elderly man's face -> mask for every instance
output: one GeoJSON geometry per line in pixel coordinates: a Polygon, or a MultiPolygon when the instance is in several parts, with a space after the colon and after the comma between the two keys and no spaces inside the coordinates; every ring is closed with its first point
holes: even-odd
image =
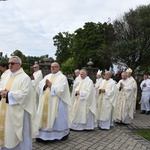
{"type": "Polygon", "coordinates": [[[105,79],[108,80],[111,78],[111,73],[108,71],[106,71],[105,75],[105,79]]]}
{"type": "Polygon", "coordinates": [[[123,80],[126,80],[127,78],[127,74],[123,73],[122,72],[122,76],[121,74],[123,80]]]}
{"type": "Polygon", "coordinates": [[[77,78],[80,73],[78,70],[76,73],[75,71],[75,75],[77,78]]]}
{"type": "Polygon", "coordinates": [[[80,75],[82,79],[86,78],[87,75],[86,72],[85,72],[81,70],[80,73],[80,75]]]}
{"type": "Polygon", "coordinates": [[[35,72],[39,70],[39,66],[38,65],[34,65],[33,68],[33,69],[35,72]]]}
{"type": "Polygon", "coordinates": [[[55,74],[56,73],[58,72],[60,68],[59,67],[58,63],[52,63],[51,66],[51,72],[55,74]]]}
{"type": "Polygon", "coordinates": [[[98,79],[102,77],[101,76],[100,74],[96,74],[96,78],[98,79]]]}
{"type": "Polygon", "coordinates": [[[12,72],[16,72],[17,71],[21,68],[21,64],[19,62],[16,58],[13,58],[9,59],[9,63],[8,61],[10,71],[12,72]]]}
{"type": "Polygon", "coordinates": [[[129,72],[127,72],[127,77],[130,77],[131,75],[131,73],[129,72]]]}

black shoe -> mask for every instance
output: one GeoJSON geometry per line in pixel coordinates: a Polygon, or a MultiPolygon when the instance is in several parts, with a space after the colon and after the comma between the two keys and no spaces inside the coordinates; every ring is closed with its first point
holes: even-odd
{"type": "Polygon", "coordinates": [[[75,131],[77,130],[71,129],[69,130],[71,131],[75,131]]]}
{"type": "Polygon", "coordinates": [[[36,138],[36,142],[43,143],[48,143],[49,141],[48,140],[44,140],[40,138],[36,138]]]}
{"type": "Polygon", "coordinates": [[[146,115],[150,115],[150,111],[148,111],[147,110],[146,115]]]}
{"type": "Polygon", "coordinates": [[[121,120],[120,122],[116,121],[115,123],[118,125],[121,125],[122,124],[121,120]]]}
{"type": "Polygon", "coordinates": [[[40,138],[36,138],[36,142],[40,142],[43,143],[45,141],[40,138]]]}
{"type": "Polygon", "coordinates": [[[60,140],[62,141],[66,141],[68,139],[70,132],[69,134],[65,136],[60,140]]]}
{"type": "Polygon", "coordinates": [[[145,114],[146,113],[144,109],[143,111],[140,112],[140,114],[145,114]]]}
{"type": "Polygon", "coordinates": [[[121,122],[123,123],[121,124],[126,126],[130,124],[131,123],[127,123],[121,122]]]}

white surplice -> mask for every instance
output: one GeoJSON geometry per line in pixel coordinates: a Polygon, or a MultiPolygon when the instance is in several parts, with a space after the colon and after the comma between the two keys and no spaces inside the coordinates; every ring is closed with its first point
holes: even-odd
{"type": "Polygon", "coordinates": [[[133,93],[133,97],[132,95],[131,99],[133,102],[133,113],[136,113],[136,109],[137,95],[137,84],[135,80],[131,75],[129,78],[128,78],[130,83],[132,87],[133,93]]]}
{"type": "Polygon", "coordinates": [[[125,123],[127,124],[131,123],[131,121],[133,118],[133,102],[131,98],[132,96],[133,98],[133,94],[132,85],[130,83],[128,78],[125,80],[122,79],[118,82],[117,87],[119,91],[120,83],[122,83],[124,85],[122,89],[119,92],[117,101],[116,114],[116,121],[119,122],[125,123]]]}
{"type": "Polygon", "coordinates": [[[75,101],[73,107],[74,107],[73,112],[74,115],[72,119],[72,124],[70,128],[76,130],[82,130],[86,129],[89,130],[94,129],[97,125],[96,120],[97,116],[96,101],[96,97],[94,85],[92,80],[87,76],[86,78],[81,81],[76,89],[77,92],[79,90],[80,92],[78,96],[76,96],[75,101]]]}
{"type": "Polygon", "coordinates": [[[73,85],[72,93],[71,94],[71,99],[73,105],[75,98],[75,90],[79,84],[82,79],[80,75],[78,75],[75,79],[73,85]]]}
{"type": "Polygon", "coordinates": [[[40,94],[39,89],[39,82],[43,79],[43,75],[41,70],[39,70],[33,73],[34,80],[32,80],[32,81],[34,92],[35,99],[37,107],[38,109],[39,99],[39,92],[40,94]]]}
{"type": "Polygon", "coordinates": [[[41,93],[40,94],[39,105],[38,110],[39,126],[40,126],[39,130],[39,134],[36,138],[40,138],[44,140],[50,140],[61,139],[65,136],[69,134],[70,128],[69,130],[70,118],[70,111],[72,107],[69,88],[67,78],[60,71],[55,74],[50,74],[46,76],[42,80],[39,85],[41,93]],[[45,91],[43,91],[43,88],[45,84],[46,79],[51,80],[49,79],[53,77],[54,78],[50,91],[48,105],[48,112],[47,123],[46,127],[42,127],[42,117],[44,106],[45,91]]]}
{"type": "Polygon", "coordinates": [[[141,104],[141,110],[150,111],[150,79],[145,79],[147,80],[143,80],[140,85],[142,91],[141,104]],[[146,84],[146,87],[143,87],[143,84],[146,84]]]}
{"type": "MultiPolygon", "coordinates": [[[[22,68],[17,71],[18,72],[8,74],[6,78],[2,81],[1,87],[3,90],[6,89],[6,85],[9,79],[9,78],[13,77],[14,79],[12,83],[11,88],[8,94],[8,98],[9,104],[6,104],[6,113],[5,120],[4,137],[5,135],[4,142],[4,146],[0,148],[2,149],[0,150],[8,150],[6,149],[13,150],[22,150],[26,149],[27,150],[31,150],[32,144],[32,138],[34,138],[38,133],[38,124],[37,119],[36,106],[34,101],[32,84],[30,79],[28,75],[24,72],[22,68]]],[[[0,100],[0,109],[2,104],[0,100]]]]}
{"type": "Polygon", "coordinates": [[[104,89],[105,86],[105,93],[101,93],[98,99],[98,124],[101,129],[110,129],[110,126],[113,126],[113,122],[115,119],[115,113],[114,111],[116,107],[116,103],[117,95],[118,94],[116,85],[114,80],[113,79],[109,79],[109,80],[104,79],[101,84],[99,89],[104,89]]]}

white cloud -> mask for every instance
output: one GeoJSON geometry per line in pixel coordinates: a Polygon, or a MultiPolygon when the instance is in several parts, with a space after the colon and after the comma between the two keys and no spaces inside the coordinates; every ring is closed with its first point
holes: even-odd
{"type": "Polygon", "coordinates": [[[91,22],[91,21],[96,23],[101,22],[107,22],[110,17],[112,21],[125,12],[129,11],[132,7],[134,9],[138,6],[144,4],[146,5],[149,4],[149,0],[125,0],[127,1],[115,0],[104,1],[98,0],[33,0],[35,1],[27,0],[9,0],[5,1],[0,1],[0,51],[3,51],[4,55],[6,54],[10,55],[14,50],[18,49],[22,51],[24,55],[39,56],[47,54],[55,59],[54,55],[57,48],[53,46],[53,42],[52,38],[59,32],[69,31],[70,33],[74,32],[77,28],[82,28],[85,22],[91,22]]]}

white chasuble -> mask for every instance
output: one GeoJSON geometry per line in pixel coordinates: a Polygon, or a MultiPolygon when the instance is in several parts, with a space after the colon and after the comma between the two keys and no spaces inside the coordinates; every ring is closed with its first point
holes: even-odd
{"type": "Polygon", "coordinates": [[[129,115],[129,117],[133,119],[133,100],[132,102],[131,97],[133,97],[133,93],[132,86],[130,83],[128,77],[126,80],[122,80],[122,79],[119,81],[117,85],[117,86],[119,90],[120,84],[121,83],[125,86],[120,90],[122,91],[119,91],[117,102],[116,113],[116,119],[120,120],[120,121],[124,122],[127,116],[129,115]]]}
{"type": "Polygon", "coordinates": [[[71,100],[70,95],[70,93],[67,80],[65,76],[59,71],[58,73],[54,74],[50,74],[46,76],[42,80],[39,85],[40,89],[40,96],[39,100],[38,115],[40,128],[52,128],[54,124],[56,117],[57,119],[58,111],[58,107],[60,99],[67,104],[68,116],[70,115],[70,107],[72,108],[71,100]],[[49,88],[47,88],[43,93],[43,88],[45,84],[46,79],[50,80],[52,83],[51,89],[49,88]]]}
{"type": "MultiPolygon", "coordinates": [[[[11,94],[16,101],[17,103],[13,105],[9,104],[6,104],[5,122],[4,135],[4,143],[2,147],[10,148],[10,149],[15,147],[18,144],[23,141],[24,141],[23,136],[24,119],[25,111],[29,114],[29,118],[30,130],[30,137],[28,138],[32,138],[35,137],[38,133],[38,124],[37,120],[36,107],[33,96],[32,94],[33,94],[32,84],[30,79],[28,75],[26,74],[25,73],[21,67],[15,74],[14,72],[12,76],[10,79],[10,75],[8,76],[2,81],[1,86],[3,90],[6,89],[8,89],[11,94]],[[8,82],[10,87],[9,88],[7,84],[8,82]],[[14,80],[12,81],[11,78],[12,79],[14,80]],[[12,82],[11,82],[10,82],[11,79],[12,82]]],[[[2,105],[2,101],[0,101],[0,109],[2,105]]]]}
{"type": "Polygon", "coordinates": [[[80,91],[79,95],[76,96],[74,104],[74,112],[73,123],[77,123],[86,124],[89,117],[89,111],[93,114],[95,119],[96,119],[97,115],[96,102],[96,93],[93,82],[92,81],[89,77],[86,77],[86,78],[82,80],[79,84],[79,86],[75,89],[80,91]]]}
{"type": "Polygon", "coordinates": [[[103,89],[103,88],[105,89],[105,93],[101,93],[98,100],[98,120],[102,121],[106,121],[110,119],[110,116],[113,111],[112,118],[113,116],[112,120],[116,119],[115,118],[115,115],[114,110],[116,106],[116,102],[118,91],[117,93],[117,88],[114,80],[110,79],[108,80],[103,80],[101,84],[99,89],[103,89]]]}

